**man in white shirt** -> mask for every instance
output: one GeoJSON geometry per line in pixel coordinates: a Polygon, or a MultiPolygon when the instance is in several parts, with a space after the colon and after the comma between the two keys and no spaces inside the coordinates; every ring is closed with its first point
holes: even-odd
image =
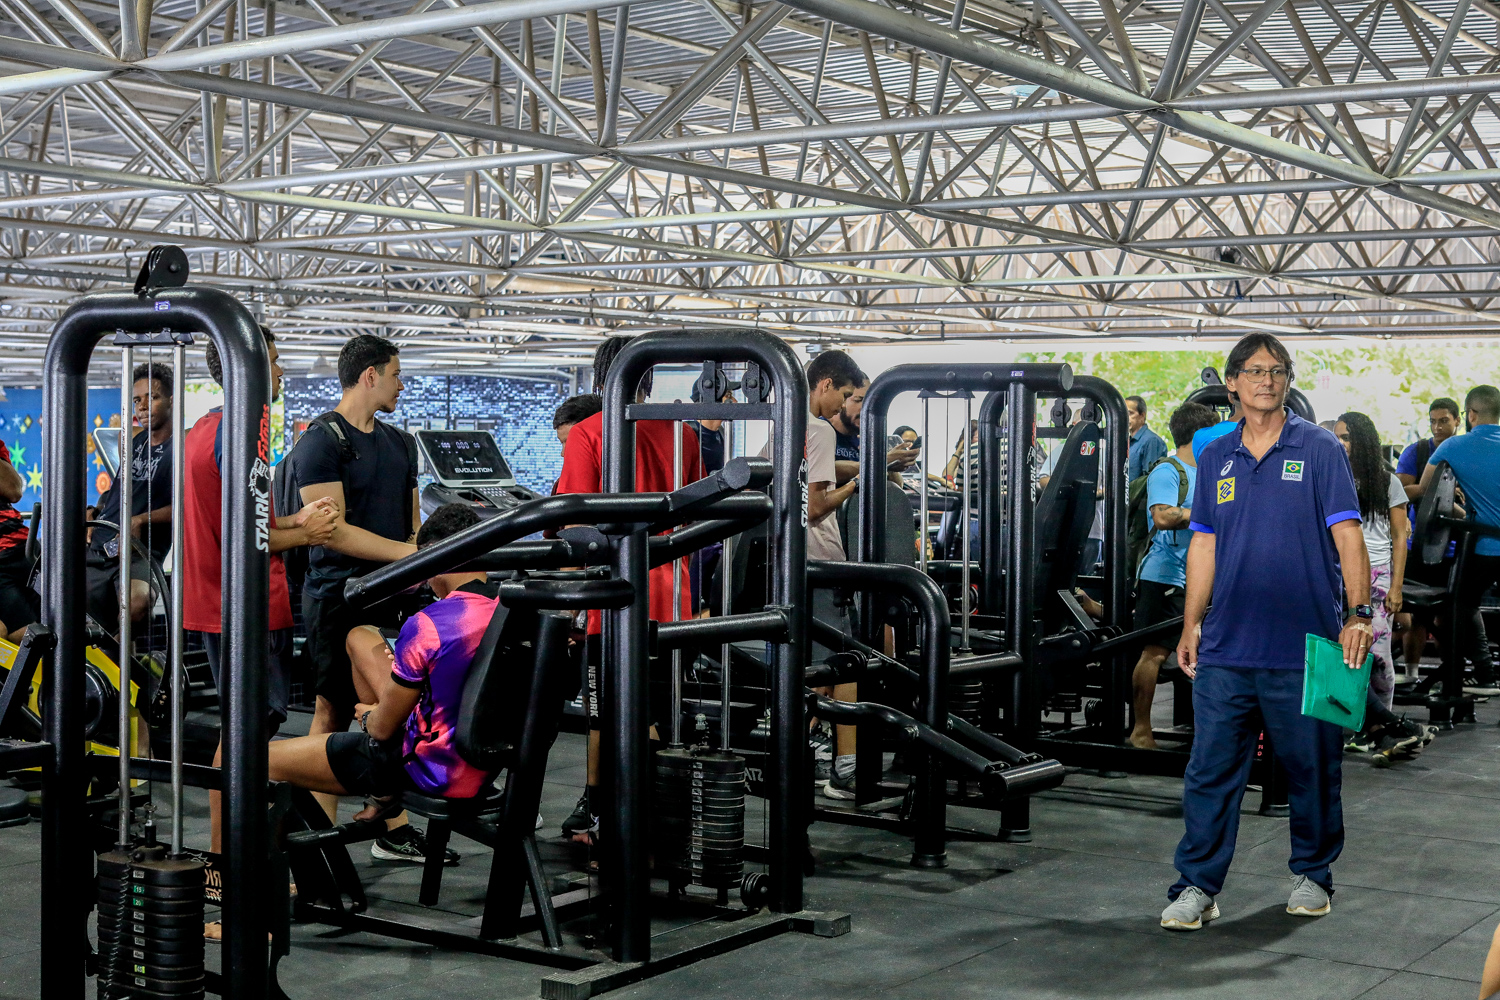
{"type": "MultiPolygon", "coordinates": [[[[818,353],[807,365],[810,418],[807,425],[805,455],[807,466],[807,556],[808,560],[843,561],[847,560],[837,514],[839,507],[859,489],[857,476],[838,486],[836,467],[837,434],[828,421],[840,412],[846,402],[868,379],[846,353],[835,350],[818,353]]],[[[855,727],[838,725],[835,736],[836,754],[824,792],[828,798],[854,799],[855,727]]],[[[834,591],[818,590],[812,593],[813,616],[851,633],[847,609],[834,591]]],[[[836,685],[832,693],[840,701],[857,701],[857,684],[836,685]]]]}

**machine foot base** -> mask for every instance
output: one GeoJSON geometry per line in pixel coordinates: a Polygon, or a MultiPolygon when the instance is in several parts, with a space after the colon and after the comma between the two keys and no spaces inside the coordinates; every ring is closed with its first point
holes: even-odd
{"type": "Polygon", "coordinates": [[[915,868],[928,869],[944,868],[947,864],[945,852],[940,854],[913,854],[910,865],[915,868]]]}
{"type": "Polygon", "coordinates": [[[1290,813],[1289,805],[1271,805],[1261,807],[1259,811],[1259,815],[1275,818],[1285,818],[1289,817],[1290,813]]]}
{"type": "Polygon", "coordinates": [[[1033,836],[1031,829],[1029,828],[1011,829],[1001,829],[998,834],[998,839],[1003,842],[1014,843],[1028,843],[1032,842],[1033,836]]]}
{"type": "Polygon", "coordinates": [[[851,922],[848,913],[809,911],[781,914],[764,911],[726,926],[705,925],[686,932],[687,944],[677,950],[646,962],[628,963],[604,961],[582,968],[552,973],[540,981],[541,1000],[584,1000],[787,931],[796,931],[822,937],[838,937],[850,932],[851,922]]]}

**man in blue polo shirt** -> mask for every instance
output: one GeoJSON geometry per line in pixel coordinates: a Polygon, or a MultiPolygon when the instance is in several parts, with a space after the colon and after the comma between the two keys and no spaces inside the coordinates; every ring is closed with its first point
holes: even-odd
{"type": "MultiPolygon", "coordinates": [[[[1432,485],[1438,463],[1447,463],[1453,470],[1471,516],[1477,523],[1500,530],[1500,389],[1488,384],[1471,389],[1464,400],[1469,432],[1447,438],[1431,454],[1412,498],[1417,501],[1432,485]]],[[[1464,578],[1457,592],[1456,614],[1460,630],[1459,647],[1473,662],[1474,689],[1491,689],[1495,683],[1494,667],[1479,607],[1482,596],[1493,585],[1500,583],[1500,538],[1480,534],[1465,562],[1464,578]]]]}
{"type": "Polygon", "coordinates": [[[1209,444],[1201,454],[1191,515],[1183,633],[1177,650],[1180,667],[1194,679],[1195,737],[1183,789],[1184,834],[1174,857],[1180,877],[1170,890],[1160,926],[1174,930],[1195,930],[1220,915],[1216,901],[1233,857],[1241,801],[1253,759],[1256,736],[1264,727],[1287,774],[1289,787],[1292,888],[1286,912],[1300,916],[1320,916],[1330,911],[1331,865],[1342,851],[1343,827],[1340,793],[1342,740],[1339,727],[1301,714],[1305,636],[1311,634],[1341,641],[1346,663],[1361,667],[1373,640],[1370,577],[1355,484],[1345,452],[1335,435],[1297,417],[1284,407],[1294,363],[1278,339],[1258,332],[1241,340],[1226,360],[1226,385],[1244,413],[1239,428],[1209,444]],[[1354,612],[1345,620],[1340,578],[1354,612]]]}

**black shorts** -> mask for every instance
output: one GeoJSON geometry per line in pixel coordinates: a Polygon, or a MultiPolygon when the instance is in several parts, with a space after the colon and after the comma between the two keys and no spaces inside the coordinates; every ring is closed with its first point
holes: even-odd
{"type": "MultiPolygon", "coordinates": [[[[293,651],[292,628],[273,630],[269,633],[267,695],[268,739],[276,734],[280,725],[286,721],[289,696],[289,672],[293,651]]],[[[220,668],[222,653],[221,635],[217,633],[198,632],[207,653],[210,669],[216,686],[219,690],[221,705],[225,703],[225,694],[220,683],[220,668]]]]}
{"type": "MultiPolygon", "coordinates": [[[[101,548],[90,546],[86,553],[86,606],[88,614],[102,627],[113,635],[118,626],[119,616],[119,599],[117,586],[119,563],[117,557],[108,556],[101,548]]],[[[151,583],[152,575],[150,564],[132,547],[130,570],[131,579],[151,583]]]]}
{"type": "MultiPolygon", "coordinates": [[[[1185,592],[1184,587],[1146,580],[1140,580],[1137,585],[1137,595],[1134,613],[1134,628],[1138,630],[1184,615],[1185,607],[1185,592]]],[[[1172,650],[1178,645],[1181,635],[1180,628],[1150,640],[1149,644],[1172,650]]]]}
{"type": "Polygon", "coordinates": [[[327,761],[336,779],[349,794],[385,796],[406,790],[410,787],[402,761],[400,737],[379,743],[360,731],[347,731],[330,734],[326,744],[327,761]]]}
{"type": "Polygon", "coordinates": [[[303,596],[303,620],[307,638],[306,652],[315,669],[315,693],[332,704],[340,719],[351,719],[357,697],[352,678],[352,668],[346,645],[348,634],[355,628],[366,625],[382,628],[394,626],[399,612],[392,602],[383,602],[373,608],[354,610],[340,597],[316,598],[304,587],[303,596]]]}
{"type": "MultiPolygon", "coordinates": [[[[669,655],[661,657],[649,657],[648,664],[649,725],[665,726],[671,719],[671,699],[670,680],[671,660],[669,655]]],[[[600,702],[602,659],[602,635],[592,633],[585,640],[586,674],[587,686],[584,694],[589,730],[594,731],[601,729],[600,702]]],[[[684,673],[690,666],[684,657],[684,673]]]]}
{"type": "Polygon", "coordinates": [[[40,597],[30,584],[34,564],[26,555],[26,545],[22,543],[0,553],[0,622],[11,632],[40,620],[40,597]]]}

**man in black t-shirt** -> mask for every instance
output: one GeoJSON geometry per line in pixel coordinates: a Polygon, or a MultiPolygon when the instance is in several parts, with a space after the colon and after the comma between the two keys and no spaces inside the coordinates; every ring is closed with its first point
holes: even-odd
{"type": "MultiPolygon", "coordinates": [[[[140,424],[131,441],[131,512],[127,522],[130,535],[140,540],[158,563],[164,559],[171,542],[172,490],[172,372],[162,363],[142,363],[133,370],[134,420],[140,424]]],[[[86,598],[88,612],[101,626],[112,631],[118,627],[119,539],[115,529],[90,528],[86,560],[86,598]]],[[[132,622],[144,619],[151,605],[149,561],[133,552],[130,570],[130,611],[132,622]]],[[[90,519],[117,524],[121,521],[119,490],[113,485],[102,497],[90,519]]]]}
{"type": "MultiPolygon", "coordinates": [[[[361,334],[344,344],[337,363],[343,398],[328,418],[333,430],[315,422],[298,442],[290,458],[300,497],[331,497],[337,510],[334,532],[326,545],[311,548],[302,597],[308,654],[316,670],[316,708],[309,732],[314,735],[346,731],[353,719],[356,695],[352,677],[349,644],[369,635],[360,626],[390,627],[396,624],[387,608],[353,609],[343,599],[345,580],[416,552],[414,540],[420,521],[416,475],[403,431],[376,418],[377,413],[393,413],[403,390],[397,346],[382,338],[361,334]]],[[[377,841],[373,854],[381,859],[422,860],[408,826],[377,841]]],[[[337,797],[318,796],[326,812],[336,819],[337,797]]]]}

